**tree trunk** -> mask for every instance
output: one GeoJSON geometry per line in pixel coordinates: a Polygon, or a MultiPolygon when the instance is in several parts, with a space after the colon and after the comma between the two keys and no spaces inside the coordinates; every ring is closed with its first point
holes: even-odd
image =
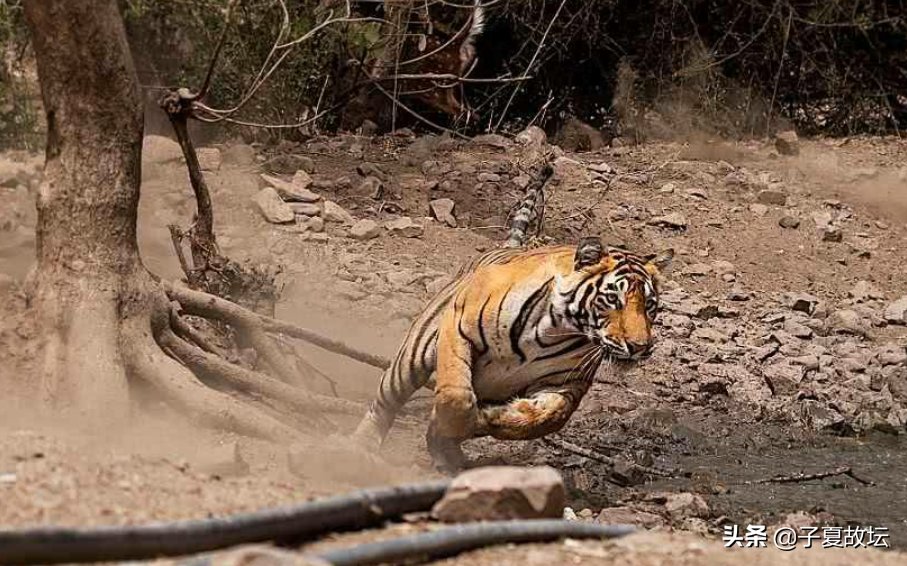
{"type": "Polygon", "coordinates": [[[24,7],[35,51],[47,123],[45,176],[37,197],[37,284],[31,299],[42,328],[43,346],[42,372],[35,388],[43,404],[57,411],[71,410],[109,419],[123,417],[129,406],[125,364],[120,355],[121,321],[133,311],[147,312],[147,284],[151,281],[139,258],[136,235],[143,129],[143,109],[120,14],[115,0],[28,0],[24,7]]]}

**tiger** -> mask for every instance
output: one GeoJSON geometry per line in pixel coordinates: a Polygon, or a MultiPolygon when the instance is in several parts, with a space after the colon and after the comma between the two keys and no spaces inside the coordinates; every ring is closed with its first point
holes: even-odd
{"type": "Polygon", "coordinates": [[[645,257],[620,248],[605,247],[598,237],[585,237],[575,245],[550,245],[534,248],[500,248],[484,253],[465,264],[415,319],[389,368],[383,374],[376,394],[351,438],[373,452],[381,446],[402,407],[419,388],[434,382],[433,406],[425,439],[433,464],[439,471],[456,472],[468,464],[460,444],[469,439],[488,436],[502,440],[531,440],[556,432],[565,425],[589,389],[602,362],[629,363],[648,357],[654,344],[653,325],[659,309],[659,280],[675,256],[671,248],[645,257]]]}

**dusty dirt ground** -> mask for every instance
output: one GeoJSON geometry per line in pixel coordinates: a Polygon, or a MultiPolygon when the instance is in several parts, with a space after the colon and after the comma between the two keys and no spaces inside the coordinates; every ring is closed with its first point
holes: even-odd
{"type": "MultiPolygon", "coordinates": [[[[907,451],[907,327],[896,301],[907,294],[907,252],[901,244],[907,230],[907,143],[896,139],[854,139],[801,141],[799,156],[780,155],[769,142],[729,143],[704,139],[561,155],[550,187],[544,235],[565,243],[587,234],[642,252],[673,246],[679,254],[664,291],[659,345],[653,358],[627,371],[600,370],[595,387],[559,438],[637,463],[691,471],[693,477],[646,482],[631,475],[617,486],[608,467],[540,441],[521,443],[475,441],[466,448],[476,461],[556,466],[569,486],[568,503],[579,520],[635,524],[651,531],[612,543],[565,543],[489,549],[446,561],[454,564],[563,563],[623,564],[856,563],[907,563],[900,552],[723,549],[719,538],[724,526],[750,524],[888,527],[894,549],[907,549],[907,451]],[[865,484],[846,475],[796,483],[758,483],[776,476],[830,471],[848,465],[865,484]]],[[[419,307],[462,261],[501,242],[509,208],[520,198],[521,173],[514,168],[512,142],[494,138],[472,141],[405,134],[373,138],[342,136],[271,148],[223,144],[207,175],[212,187],[219,243],[229,257],[283,264],[285,285],[277,316],[390,358],[419,307]],[[300,168],[313,169],[313,190],[358,218],[384,222],[408,215],[425,229],[416,238],[382,233],[368,241],[353,239],[344,225],[327,221],[323,232],[266,223],[250,199],[265,185],[258,174],[269,171],[287,180],[300,168]],[[430,200],[450,197],[456,204],[456,228],[428,219],[430,200]],[[367,175],[380,177],[381,193],[367,175]]],[[[80,433],[77,423],[38,422],[16,410],[17,385],[33,375],[34,339],[24,318],[26,277],[34,252],[34,198],[42,157],[8,152],[0,163],[0,336],[0,526],[124,524],[212,516],[298,501],[360,487],[432,478],[422,439],[430,399],[426,391],[413,400],[388,440],[387,466],[380,469],[340,458],[327,441],[303,447],[274,447],[226,432],[198,430],[163,406],[147,406],[130,425],[101,438],[80,433]]],[[[172,145],[151,137],[145,149],[139,242],[148,268],[168,279],[181,275],[166,228],[168,223],[188,224],[194,207],[185,169],[172,145]]],[[[309,360],[337,381],[337,395],[364,401],[374,392],[380,371],[307,346],[300,347],[309,360]]],[[[415,528],[405,525],[388,531],[334,537],[322,544],[345,544],[415,528]]],[[[337,422],[341,434],[356,423],[337,422]]]]}

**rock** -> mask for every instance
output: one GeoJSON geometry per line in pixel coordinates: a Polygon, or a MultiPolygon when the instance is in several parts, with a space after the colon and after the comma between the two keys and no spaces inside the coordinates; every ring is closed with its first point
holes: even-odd
{"type": "Polygon", "coordinates": [[[510,141],[502,135],[496,134],[485,134],[477,136],[472,139],[472,143],[476,145],[492,147],[500,149],[507,149],[510,145],[510,141]]]}
{"type": "Polygon", "coordinates": [[[321,215],[322,211],[321,207],[317,204],[309,203],[288,203],[288,204],[295,214],[312,217],[321,215]]]}
{"type": "Polygon", "coordinates": [[[763,217],[768,213],[769,209],[766,205],[758,203],[754,203],[749,206],[749,210],[758,217],[763,217]]]}
{"type": "Polygon", "coordinates": [[[373,163],[368,162],[364,162],[357,166],[357,172],[363,177],[376,177],[380,179],[385,179],[385,173],[381,170],[379,166],[373,163]]]}
{"type": "Polygon", "coordinates": [[[599,163],[594,163],[589,165],[588,168],[593,171],[597,173],[606,174],[612,174],[616,171],[606,162],[601,162],[599,163]]]}
{"type": "Polygon", "coordinates": [[[785,293],[784,298],[785,305],[792,310],[805,313],[811,315],[814,311],[819,302],[818,298],[812,295],[805,293],[785,293]]]}
{"type": "Polygon", "coordinates": [[[730,262],[723,260],[719,260],[712,263],[712,269],[720,275],[731,274],[736,273],[736,268],[734,264],[730,262]]]}
{"type": "Polygon", "coordinates": [[[808,339],[813,336],[813,332],[810,328],[791,319],[787,319],[784,323],[783,330],[792,336],[801,339],[808,339]]]}
{"type": "Polygon", "coordinates": [[[806,355],[787,359],[791,365],[793,365],[802,367],[804,372],[809,371],[815,371],[819,369],[820,365],[820,361],[818,357],[813,355],[806,355]]]}
{"type": "Polygon", "coordinates": [[[351,214],[336,203],[332,201],[325,201],[322,217],[325,221],[352,225],[355,221],[351,214]]]}
{"type": "Polygon", "coordinates": [[[710,510],[704,498],[698,494],[690,493],[678,493],[669,495],[665,504],[665,509],[673,520],[681,520],[689,518],[698,518],[705,519],[710,516],[710,510]]]}
{"type": "Polygon", "coordinates": [[[543,130],[537,126],[531,126],[519,133],[514,139],[516,143],[522,146],[532,146],[537,148],[541,148],[547,144],[547,136],[543,130]]]}
{"type": "Polygon", "coordinates": [[[771,386],[773,392],[777,395],[789,395],[797,392],[803,377],[803,370],[799,367],[785,363],[780,363],[767,366],[763,369],[763,373],[766,379],[771,386]]]}
{"type": "Polygon", "coordinates": [[[455,203],[452,199],[446,198],[432,200],[429,204],[430,211],[432,217],[452,228],[457,227],[457,221],[454,215],[455,203]]]}
{"type": "Polygon", "coordinates": [[[482,172],[477,175],[477,180],[482,183],[497,183],[501,181],[501,176],[495,173],[489,172],[482,172]]]}
{"type": "Polygon", "coordinates": [[[313,185],[313,180],[309,173],[304,170],[305,169],[301,169],[296,171],[294,175],[292,180],[292,184],[296,187],[301,190],[306,190],[313,185]]]}
{"type": "Polygon", "coordinates": [[[148,163],[161,164],[181,160],[183,157],[183,153],[179,144],[175,141],[167,137],[155,135],[149,135],[144,137],[143,142],[142,154],[143,160],[148,163]]]}
{"type": "Polygon", "coordinates": [[[503,466],[489,466],[466,471],[454,478],[442,499],[432,508],[432,515],[438,520],[449,523],[480,521],[546,518],[559,518],[563,516],[565,493],[563,480],[557,470],[546,466],[530,468],[503,466]]]}
{"type": "Polygon", "coordinates": [[[864,319],[856,311],[849,309],[836,310],[828,317],[828,327],[833,331],[837,333],[864,336],[868,333],[868,325],[864,319]]]}
{"type": "Polygon", "coordinates": [[[883,366],[890,366],[907,364],[907,351],[900,347],[889,347],[878,353],[878,361],[883,366]]]}
{"type": "Polygon", "coordinates": [[[860,280],[848,293],[849,296],[853,298],[858,302],[865,302],[871,300],[879,300],[884,299],[884,294],[878,288],[868,281],[860,280]]]}
{"type": "Polygon", "coordinates": [[[602,135],[598,130],[574,117],[567,119],[562,127],[554,137],[554,143],[562,148],[566,151],[576,152],[595,151],[601,148],[605,145],[602,135]]]}
{"type": "Polygon", "coordinates": [[[683,271],[685,275],[696,276],[706,276],[710,273],[711,269],[709,265],[702,263],[698,263],[686,266],[683,271]]]}
{"type": "Polygon", "coordinates": [[[830,226],[833,220],[831,212],[823,210],[824,211],[816,211],[810,214],[817,228],[824,229],[830,226]]]}
{"type": "Polygon", "coordinates": [[[774,142],[775,147],[779,154],[789,156],[794,156],[799,155],[799,142],[798,137],[795,131],[787,131],[776,134],[774,142]]]}
{"type": "MultiPolygon", "coordinates": [[[[305,187],[296,184],[294,176],[294,182],[289,182],[267,174],[261,174],[260,176],[263,181],[275,189],[285,200],[296,202],[317,202],[322,198],[318,195],[310,191],[305,187]]],[[[309,179],[309,184],[311,184],[311,179],[309,179]]]]}
{"type": "Polygon", "coordinates": [[[810,399],[804,399],[800,404],[800,412],[803,419],[813,430],[836,432],[847,426],[845,418],[835,410],[828,407],[818,401],[810,399]]]}
{"type": "Polygon", "coordinates": [[[424,226],[414,223],[410,217],[401,217],[399,219],[387,222],[385,226],[388,231],[391,235],[413,238],[420,237],[424,231],[424,226]]]}
{"type": "Polygon", "coordinates": [[[366,240],[379,237],[380,233],[380,227],[376,222],[370,219],[364,219],[354,223],[350,230],[350,237],[359,240],[366,240]]]}
{"type": "Polygon", "coordinates": [[[310,232],[320,233],[324,231],[325,225],[324,220],[319,217],[315,216],[306,219],[300,224],[303,228],[312,231],[310,232]]]}
{"type": "Polygon", "coordinates": [[[767,205],[785,206],[787,200],[787,195],[783,192],[776,190],[761,190],[757,197],[758,202],[767,205]]]}
{"type": "Polygon", "coordinates": [[[256,164],[256,154],[255,150],[252,146],[245,144],[235,144],[229,146],[221,152],[222,163],[230,166],[241,167],[251,166],[256,164]]]}
{"type": "Polygon", "coordinates": [[[727,299],[730,301],[738,301],[736,302],[748,301],[750,298],[750,293],[741,287],[736,285],[727,293],[727,299]]]}
{"type": "Polygon", "coordinates": [[[293,154],[281,154],[270,159],[263,164],[264,169],[273,173],[284,174],[292,174],[301,169],[309,173],[313,173],[315,169],[314,162],[312,159],[306,156],[293,154]]]}
{"type": "Polygon", "coordinates": [[[799,218],[793,217],[794,216],[784,215],[779,221],[779,226],[786,229],[795,229],[799,228],[801,222],[799,218]]]}
{"type": "Polygon", "coordinates": [[[889,304],[884,311],[884,319],[889,323],[899,325],[907,325],[907,295],[889,304]]]}
{"type": "Polygon", "coordinates": [[[240,452],[238,443],[233,442],[216,448],[210,451],[202,452],[200,458],[196,461],[195,466],[200,472],[220,477],[242,476],[248,474],[250,470],[249,464],[243,460],[240,452]]]}
{"type": "Polygon", "coordinates": [[[270,187],[266,187],[259,192],[253,199],[262,214],[267,221],[271,223],[278,224],[291,223],[295,221],[295,213],[291,207],[281,199],[276,190],[270,187]]]}
{"type": "Polygon", "coordinates": [[[222,162],[222,158],[220,150],[216,148],[200,148],[196,151],[200,166],[203,171],[211,171],[216,172],[221,168],[222,162]]]}
{"type": "Polygon", "coordinates": [[[687,229],[687,221],[684,215],[678,212],[674,212],[666,215],[653,218],[647,223],[650,225],[681,230],[687,229]]]}
{"type": "Polygon", "coordinates": [[[843,238],[843,234],[839,228],[830,226],[824,229],[822,235],[822,240],[827,242],[836,243],[842,242],[843,238]]]}
{"type": "Polygon", "coordinates": [[[358,189],[360,193],[368,194],[372,199],[379,200],[382,198],[384,189],[383,182],[377,177],[371,176],[365,178],[360,184],[358,189]]]}

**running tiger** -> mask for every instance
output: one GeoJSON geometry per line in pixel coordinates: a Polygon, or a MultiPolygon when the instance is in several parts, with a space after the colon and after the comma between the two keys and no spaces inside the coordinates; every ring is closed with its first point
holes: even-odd
{"type": "Polygon", "coordinates": [[[437,468],[454,472],[466,463],[459,444],[468,439],[484,436],[507,440],[536,439],[562,428],[587,392],[602,360],[635,361],[647,356],[653,344],[652,326],[658,309],[658,277],[672,261],[673,249],[645,257],[614,248],[603,249],[599,238],[583,238],[577,246],[556,246],[533,249],[498,249],[479,256],[460,268],[453,281],[430,302],[412,325],[393,362],[381,379],[376,398],[352,437],[368,448],[377,448],[383,442],[401,407],[434,377],[436,382],[434,404],[427,435],[428,449],[437,468]]]}

